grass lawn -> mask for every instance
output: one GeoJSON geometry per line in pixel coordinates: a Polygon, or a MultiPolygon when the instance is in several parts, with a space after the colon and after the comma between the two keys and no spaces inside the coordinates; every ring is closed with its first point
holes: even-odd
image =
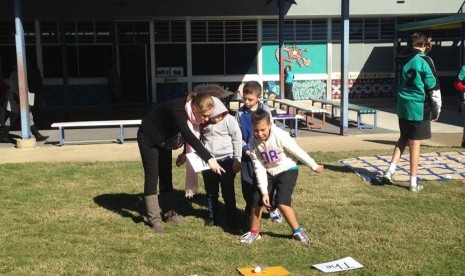
{"type": "MultiPolygon", "coordinates": [[[[19,275],[211,275],[238,275],[235,268],[265,264],[271,266],[282,265],[294,275],[323,275],[319,271],[312,269],[311,265],[350,256],[366,267],[344,273],[348,275],[463,275],[465,270],[465,185],[457,181],[423,182],[425,189],[419,193],[408,192],[407,185],[372,186],[337,163],[338,159],[379,154],[390,155],[390,151],[355,151],[339,153],[311,153],[315,160],[326,166],[326,171],[318,176],[306,167],[301,167],[293,205],[299,221],[313,241],[307,246],[299,244],[291,239],[291,232],[286,223],[274,224],[268,219],[262,219],[262,239],[248,246],[239,244],[239,234],[231,234],[218,227],[207,228],[202,224],[206,212],[203,187],[200,194],[190,200],[184,200],[184,168],[174,168],[174,181],[177,191],[179,211],[188,221],[184,226],[165,225],[166,234],[158,235],[151,232],[144,216],[143,195],[143,174],[141,162],[1,164],[0,172],[0,275],[19,275]]],[[[244,207],[238,176],[235,183],[239,210],[244,207]]],[[[460,148],[433,148],[423,147],[421,152],[436,151],[458,151],[460,148]]]]}

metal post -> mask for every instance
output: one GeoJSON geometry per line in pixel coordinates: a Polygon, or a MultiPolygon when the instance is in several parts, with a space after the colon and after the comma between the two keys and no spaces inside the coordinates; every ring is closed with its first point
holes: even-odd
{"type": "Polygon", "coordinates": [[[20,105],[21,129],[21,135],[22,139],[29,139],[31,136],[29,120],[29,111],[27,79],[27,72],[25,51],[24,34],[24,30],[22,24],[22,5],[21,0],[15,0],[14,11],[15,9],[15,37],[16,49],[17,63],[18,85],[20,105]]]}
{"type": "Polygon", "coordinates": [[[68,62],[67,54],[66,41],[64,23],[64,0],[60,1],[59,15],[58,26],[59,34],[59,38],[61,53],[62,79],[63,77],[63,92],[65,96],[65,107],[66,111],[65,113],[68,118],[70,115],[70,104],[69,85],[68,62]]]}
{"type": "Polygon", "coordinates": [[[464,66],[465,58],[465,52],[464,43],[463,45],[465,38],[465,22],[462,22],[461,25],[461,35],[460,52],[460,68],[463,64],[464,66]]]}
{"type": "Polygon", "coordinates": [[[341,19],[343,31],[342,33],[343,35],[341,40],[342,44],[341,51],[341,106],[340,129],[340,135],[346,135],[348,128],[348,79],[349,47],[349,0],[341,0],[341,19]]]}
{"type": "Polygon", "coordinates": [[[283,58],[284,36],[284,0],[278,0],[279,2],[279,33],[279,76],[280,98],[284,100],[284,62],[283,58]]]}

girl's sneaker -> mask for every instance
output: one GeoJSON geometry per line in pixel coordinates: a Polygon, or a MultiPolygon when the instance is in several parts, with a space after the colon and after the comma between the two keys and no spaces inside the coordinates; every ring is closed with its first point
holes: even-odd
{"type": "Polygon", "coordinates": [[[272,221],[276,223],[281,223],[282,221],[282,215],[279,210],[280,209],[276,208],[272,210],[271,210],[269,214],[272,221]]]}
{"type": "Polygon", "coordinates": [[[301,229],[301,231],[297,233],[294,234],[293,238],[298,241],[302,243],[307,244],[311,241],[310,240],[306,234],[304,229],[301,229]]]}
{"type": "Polygon", "coordinates": [[[261,239],[260,233],[254,234],[249,231],[250,232],[248,232],[241,236],[240,241],[243,244],[250,244],[254,242],[256,240],[261,239]]]}
{"type": "Polygon", "coordinates": [[[415,185],[417,186],[409,186],[409,191],[416,192],[418,192],[424,188],[423,185],[419,184],[415,185]]]}
{"type": "Polygon", "coordinates": [[[382,179],[383,183],[388,184],[392,184],[390,185],[394,184],[393,179],[393,177],[394,173],[389,172],[391,171],[387,171],[383,174],[382,179]]]}

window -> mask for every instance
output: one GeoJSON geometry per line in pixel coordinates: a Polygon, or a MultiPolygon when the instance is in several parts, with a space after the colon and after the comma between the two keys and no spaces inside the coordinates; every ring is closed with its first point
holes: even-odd
{"type": "Polygon", "coordinates": [[[192,47],[192,69],[193,75],[224,75],[224,44],[208,44],[202,45],[198,44],[194,44],[192,47]]]}
{"type": "Polygon", "coordinates": [[[183,75],[186,76],[187,67],[186,44],[156,44],[155,47],[155,58],[157,67],[183,67],[183,75]]]}
{"type": "Polygon", "coordinates": [[[277,20],[264,20],[262,23],[262,29],[263,37],[263,41],[274,42],[274,41],[278,41],[278,24],[277,20]]]}
{"type": "Polygon", "coordinates": [[[395,19],[381,19],[380,24],[380,39],[385,40],[393,40],[395,35],[395,19]]]}
{"type": "Polygon", "coordinates": [[[163,20],[159,20],[154,22],[155,39],[155,43],[164,42],[185,42],[186,38],[185,21],[175,21],[163,20]]]}
{"type": "Polygon", "coordinates": [[[224,41],[224,37],[223,22],[221,21],[208,21],[208,37],[207,41],[210,42],[220,42],[224,41]]]}
{"type": "Polygon", "coordinates": [[[122,22],[118,24],[118,31],[120,44],[148,44],[150,39],[149,32],[149,26],[148,22],[122,22]]]}
{"type": "Polygon", "coordinates": [[[335,41],[341,41],[342,39],[342,25],[341,20],[337,20],[333,19],[331,23],[332,36],[332,40],[335,41]]]}
{"type": "Polygon", "coordinates": [[[257,72],[256,60],[257,52],[257,44],[225,44],[225,52],[226,74],[252,74],[257,72]]]}
{"type": "Polygon", "coordinates": [[[296,20],[295,23],[295,40],[299,40],[301,41],[305,40],[309,41],[311,37],[311,21],[309,20],[296,20]]]}
{"type": "MultiPolygon", "coordinates": [[[[305,42],[318,40],[325,41],[327,40],[327,24],[326,20],[310,20],[298,19],[296,20],[285,20],[283,28],[284,38],[285,41],[289,41],[296,42],[301,41],[305,42]]],[[[278,20],[263,20],[263,36],[262,38],[264,42],[277,42],[279,38],[279,27],[278,20]]]]}
{"type": "Polygon", "coordinates": [[[317,40],[327,41],[327,22],[324,20],[316,20],[312,21],[312,40],[316,41],[317,40]]]}
{"type": "Polygon", "coordinates": [[[15,42],[15,29],[14,22],[10,21],[1,21],[0,24],[0,45],[10,44],[14,44],[15,42]]]}
{"type": "Polygon", "coordinates": [[[364,19],[364,39],[367,40],[375,40],[379,39],[380,30],[379,21],[378,19],[364,19]]]}
{"type": "Polygon", "coordinates": [[[57,21],[41,21],[40,25],[41,33],[41,42],[45,44],[50,43],[57,43],[59,42],[58,29],[57,21]]]}
{"type": "MultiPolygon", "coordinates": [[[[350,40],[356,40],[363,41],[367,40],[374,41],[391,41],[394,39],[395,25],[395,19],[391,18],[374,18],[370,19],[350,19],[349,26],[349,34],[350,40]]],[[[342,34],[342,24],[340,19],[332,19],[332,41],[340,41],[342,34]]]]}
{"type": "Polygon", "coordinates": [[[251,41],[249,42],[257,41],[257,22],[253,20],[242,20],[220,21],[191,21],[191,42],[232,42],[251,41]]]}
{"type": "Polygon", "coordinates": [[[349,40],[362,40],[363,38],[363,20],[361,19],[351,19],[349,25],[349,40]]]}
{"type": "MultiPolygon", "coordinates": [[[[284,20],[284,40],[287,41],[293,41],[295,40],[294,29],[294,21],[290,21],[286,20],[285,22],[284,20]]],[[[278,32],[279,34],[279,31],[278,32]]]]}
{"type": "Polygon", "coordinates": [[[207,40],[207,31],[206,26],[207,22],[205,21],[192,21],[191,24],[191,41],[194,42],[206,42],[207,40]]]}
{"type": "Polygon", "coordinates": [[[240,21],[226,21],[225,24],[225,41],[240,41],[241,39],[241,25],[240,21]]]}
{"type": "Polygon", "coordinates": [[[191,21],[192,58],[192,71],[193,75],[217,75],[257,73],[256,65],[257,45],[257,20],[205,20],[203,21],[191,21]]]}
{"type": "Polygon", "coordinates": [[[106,77],[113,63],[112,46],[110,45],[81,45],[78,47],[79,61],[79,77],[106,77]]]}
{"type": "Polygon", "coordinates": [[[242,26],[241,31],[242,36],[241,41],[257,41],[257,21],[253,20],[242,20],[241,23],[242,26]]]}

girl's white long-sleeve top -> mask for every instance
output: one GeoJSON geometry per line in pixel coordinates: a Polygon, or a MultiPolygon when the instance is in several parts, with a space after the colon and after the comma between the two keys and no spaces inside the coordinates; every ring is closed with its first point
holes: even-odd
{"type": "Polygon", "coordinates": [[[294,168],[297,169],[297,165],[295,161],[286,154],[288,154],[296,158],[306,165],[315,170],[317,169],[318,165],[296,142],[289,134],[277,126],[272,125],[269,138],[264,142],[258,140],[254,138],[250,141],[249,146],[251,156],[259,187],[262,195],[268,194],[268,184],[267,173],[273,176],[283,172],[294,168]]]}

